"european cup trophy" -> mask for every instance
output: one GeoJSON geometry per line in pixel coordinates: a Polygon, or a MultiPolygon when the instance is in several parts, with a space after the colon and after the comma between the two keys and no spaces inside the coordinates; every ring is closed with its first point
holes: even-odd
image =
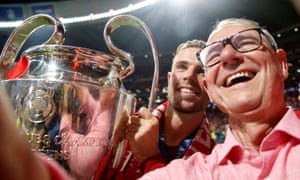
{"type": "Polygon", "coordinates": [[[67,170],[74,179],[92,179],[99,164],[110,148],[114,147],[118,151],[118,146],[125,140],[119,135],[120,127],[125,123],[127,117],[135,111],[135,97],[127,93],[122,80],[134,72],[134,63],[130,54],[116,47],[111,40],[111,35],[114,30],[123,26],[132,26],[141,30],[147,37],[151,44],[155,68],[149,102],[150,109],[155,97],[155,91],[158,79],[158,61],[156,48],[151,34],[147,26],[136,17],[128,15],[121,15],[110,19],[105,26],[104,35],[107,46],[114,55],[80,47],[63,45],[64,40],[65,28],[59,20],[48,15],[38,14],[28,18],[11,34],[2,51],[0,59],[0,84],[6,90],[16,115],[16,125],[30,146],[33,151],[46,154],[51,159],[56,161],[67,170]],[[27,39],[36,29],[47,25],[52,25],[54,30],[50,38],[44,44],[31,47],[22,52],[17,61],[17,57],[21,48],[27,39]]]}

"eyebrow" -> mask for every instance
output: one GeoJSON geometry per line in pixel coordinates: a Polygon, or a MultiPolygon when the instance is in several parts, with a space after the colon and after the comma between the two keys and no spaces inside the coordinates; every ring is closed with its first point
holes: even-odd
{"type": "MultiPolygon", "coordinates": [[[[173,67],[176,67],[176,65],[191,65],[195,63],[192,63],[187,60],[182,59],[184,60],[179,60],[173,63],[173,67]]],[[[196,61],[198,62],[196,66],[198,66],[202,69],[203,69],[202,66],[201,62],[200,61],[196,61]]]]}
{"type": "Polygon", "coordinates": [[[189,64],[188,60],[183,59],[181,60],[175,61],[175,64],[189,64]]]}

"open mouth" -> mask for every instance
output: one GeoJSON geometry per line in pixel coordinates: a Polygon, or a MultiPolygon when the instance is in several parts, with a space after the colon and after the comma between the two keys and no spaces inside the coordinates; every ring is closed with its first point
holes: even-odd
{"type": "Polygon", "coordinates": [[[198,93],[194,90],[189,88],[182,88],[181,87],[180,92],[187,94],[193,94],[194,95],[198,93]]]}
{"type": "Polygon", "coordinates": [[[246,71],[248,72],[239,72],[228,77],[225,82],[224,86],[227,87],[229,87],[238,83],[239,83],[251,80],[255,75],[255,73],[254,72],[250,72],[246,71]]]}

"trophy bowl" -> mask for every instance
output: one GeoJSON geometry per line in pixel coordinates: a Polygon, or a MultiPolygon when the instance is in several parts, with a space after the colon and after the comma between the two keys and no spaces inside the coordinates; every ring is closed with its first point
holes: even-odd
{"type": "Polygon", "coordinates": [[[43,45],[30,48],[21,56],[26,59],[30,59],[26,71],[21,78],[4,80],[1,82],[8,94],[17,117],[16,123],[21,133],[26,139],[32,150],[43,153],[60,163],[71,175],[77,179],[90,179],[96,171],[99,163],[111,145],[111,139],[113,134],[114,126],[119,114],[125,109],[129,111],[133,111],[134,98],[119,88],[118,72],[116,72],[119,60],[112,56],[103,53],[77,47],[57,45],[43,45]]]}

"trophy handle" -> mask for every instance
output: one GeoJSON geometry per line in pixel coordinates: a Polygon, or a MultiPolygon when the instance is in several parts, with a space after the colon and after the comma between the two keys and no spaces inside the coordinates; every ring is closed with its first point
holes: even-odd
{"type": "Polygon", "coordinates": [[[14,62],[20,50],[28,38],[38,29],[44,26],[49,25],[54,25],[54,30],[52,34],[49,39],[42,44],[63,44],[64,40],[65,32],[65,28],[61,22],[56,18],[49,15],[43,14],[38,14],[30,17],[24,20],[21,25],[16,28],[9,37],[5,44],[0,56],[0,80],[6,79],[7,74],[12,68],[14,62]]]}
{"type": "Polygon", "coordinates": [[[110,51],[115,55],[121,58],[125,59],[129,61],[129,63],[128,67],[126,67],[124,71],[120,72],[121,78],[123,79],[133,73],[135,67],[134,66],[133,58],[130,53],[124,51],[116,47],[113,43],[111,39],[111,36],[112,32],[120,27],[125,26],[132,26],[142,31],[149,41],[151,46],[154,62],[154,71],[152,85],[150,93],[148,108],[151,109],[153,106],[155,100],[156,94],[156,90],[158,86],[159,71],[158,52],[154,42],[154,39],[147,25],[141,20],[134,16],[128,15],[119,15],[110,19],[106,24],[104,28],[104,38],[107,46],[110,51]]]}

